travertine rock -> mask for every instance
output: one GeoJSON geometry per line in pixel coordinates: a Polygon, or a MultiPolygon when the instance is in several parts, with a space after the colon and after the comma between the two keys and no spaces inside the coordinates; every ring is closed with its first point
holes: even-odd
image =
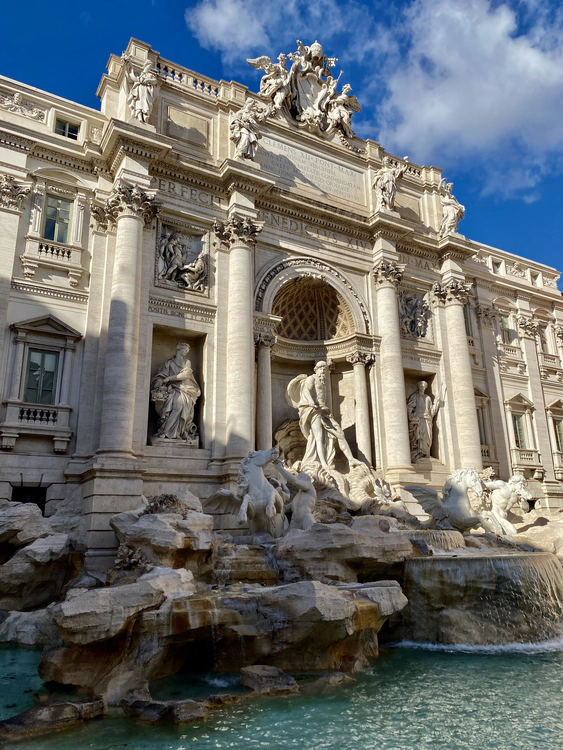
{"type": "Polygon", "coordinates": [[[104,701],[100,699],[84,700],[40,706],[21,713],[7,720],[0,722],[0,738],[9,739],[21,739],[47,733],[67,729],[79,725],[84,720],[90,719],[104,714],[106,710],[104,701]]]}
{"type": "Polygon", "coordinates": [[[279,694],[299,692],[295,679],[278,668],[266,665],[252,665],[254,666],[244,667],[240,670],[242,684],[255,692],[263,694],[279,694]]]}
{"type": "Polygon", "coordinates": [[[379,526],[374,527],[368,517],[358,517],[351,528],[340,524],[316,524],[307,531],[292,532],[278,542],[273,551],[287,580],[294,580],[298,578],[306,578],[327,582],[335,581],[355,582],[359,579],[366,580],[383,572],[386,566],[399,562],[412,555],[412,546],[405,534],[383,532],[379,526]]]}
{"type": "Polygon", "coordinates": [[[153,571],[141,577],[137,582],[131,584],[85,591],[80,589],[71,590],[64,601],[52,608],[53,618],[64,640],[73,643],[92,643],[112,638],[123,630],[131,618],[144,610],[160,606],[167,596],[180,593],[189,594],[193,592],[193,574],[189,571],[157,568],[153,571]]]}
{"type": "Polygon", "coordinates": [[[0,609],[15,610],[25,610],[45,606],[56,600],[68,580],[71,569],[69,555],[69,543],[68,536],[64,534],[53,534],[49,536],[38,538],[31,544],[20,550],[4,564],[0,566],[0,609]]]}
{"type": "Polygon", "coordinates": [[[38,506],[32,503],[22,503],[0,500],[0,544],[7,542],[17,547],[26,545],[34,541],[38,538],[52,534],[52,529],[48,520],[42,516],[41,511],[38,506]]]}
{"type": "Polygon", "coordinates": [[[31,612],[12,611],[6,614],[0,625],[0,642],[34,646],[55,646],[61,644],[61,638],[52,618],[49,608],[31,612]]]}

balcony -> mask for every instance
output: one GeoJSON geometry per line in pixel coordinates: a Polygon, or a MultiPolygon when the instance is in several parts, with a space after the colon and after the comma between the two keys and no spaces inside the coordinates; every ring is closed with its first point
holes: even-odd
{"type": "Polygon", "coordinates": [[[497,345],[499,352],[507,357],[522,360],[522,353],[520,347],[502,343],[498,343],[497,345]]]}
{"type": "Polygon", "coordinates": [[[53,441],[53,449],[55,453],[65,453],[72,434],[69,425],[71,407],[64,405],[55,406],[26,403],[16,399],[10,399],[5,402],[7,408],[5,421],[0,426],[0,450],[12,450],[15,446],[17,438],[23,435],[42,436],[51,437],[53,441]]]}
{"type": "Polygon", "coordinates": [[[20,257],[24,277],[29,280],[33,280],[39,266],[66,272],[71,287],[77,287],[84,272],[82,265],[82,248],[71,245],[67,245],[46,240],[29,237],[26,240],[26,247],[24,253],[20,257]]]}
{"type": "Polygon", "coordinates": [[[556,479],[563,482],[563,453],[558,451],[554,451],[553,455],[555,474],[556,479]]]}
{"type": "Polygon", "coordinates": [[[496,463],[497,461],[495,447],[492,445],[481,445],[481,454],[483,461],[486,461],[496,463]]]}
{"type": "Polygon", "coordinates": [[[531,468],[536,469],[541,468],[541,457],[539,451],[532,449],[511,448],[512,469],[515,471],[527,468],[531,468]]]}

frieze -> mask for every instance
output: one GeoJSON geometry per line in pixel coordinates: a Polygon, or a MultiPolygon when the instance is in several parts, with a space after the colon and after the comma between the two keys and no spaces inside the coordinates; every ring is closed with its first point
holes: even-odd
{"type": "Polygon", "coordinates": [[[436,265],[437,259],[433,260],[427,257],[420,257],[420,256],[405,252],[399,252],[399,262],[409,268],[426,271],[433,273],[438,273],[438,269],[436,265]]]}
{"type": "Polygon", "coordinates": [[[193,303],[183,302],[176,300],[149,296],[149,301],[148,308],[149,312],[154,313],[187,319],[210,324],[214,324],[216,313],[215,309],[193,303]]]}
{"type": "Polygon", "coordinates": [[[366,331],[370,333],[370,324],[368,315],[364,304],[356,291],[345,276],[335,269],[324,263],[315,259],[306,257],[300,257],[286,259],[270,269],[262,279],[256,293],[255,306],[256,311],[261,312],[265,293],[268,286],[276,276],[285,270],[297,267],[311,267],[329,276],[337,278],[347,289],[354,298],[360,309],[365,325],[366,331]]]}
{"type": "Polygon", "coordinates": [[[402,354],[403,358],[408,360],[428,364],[437,365],[441,362],[442,352],[437,350],[433,351],[425,349],[412,348],[408,347],[402,347],[402,354]]]}
{"type": "Polygon", "coordinates": [[[320,225],[318,226],[307,221],[289,217],[279,213],[261,209],[258,214],[258,218],[265,223],[265,225],[282,231],[286,233],[295,234],[314,240],[343,246],[353,251],[362,250],[370,252],[371,248],[370,243],[364,240],[354,237],[349,236],[330,227],[320,225]]]}

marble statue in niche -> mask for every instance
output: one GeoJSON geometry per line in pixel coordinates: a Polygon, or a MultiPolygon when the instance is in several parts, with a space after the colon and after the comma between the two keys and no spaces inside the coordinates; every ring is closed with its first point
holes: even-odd
{"type": "Polygon", "coordinates": [[[405,156],[402,164],[393,167],[389,156],[384,156],[382,160],[382,165],[376,173],[373,185],[376,195],[376,211],[387,210],[394,211],[397,188],[397,180],[403,176],[409,164],[409,158],[405,156]]]}
{"type": "Polygon", "coordinates": [[[185,235],[163,226],[158,251],[158,263],[157,280],[167,286],[178,287],[194,291],[205,291],[207,284],[208,275],[207,254],[203,245],[201,237],[185,235]],[[193,253],[194,249],[198,251],[195,257],[193,253]]]}
{"type": "Polygon", "coordinates": [[[175,355],[166,360],[160,367],[151,384],[151,398],[155,405],[159,418],[159,424],[157,433],[151,440],[151,444],[161,444],[165,441],[179,442],[198,448],[199,442],[197,427],[193,421],[195,404],[201,393],[200,387],[195,379],[188,355],[191,347],[186,343],[179,343],[175,355]]]}
{"type": "Polygon", "coordinates": [[[268,114],[268,110],[253,100],[249,98],[241,110],[231,116],[229,127],[230,131],[230,138],[235,144],[235,158],[240,158],[253,160],[258,147],[258,142],[261,137],[259,129],[259,123],[263,121],[268,114]]]}
{"type": "Polygon", "coordinates": [[[431,396],[425,393],[428,385],[424,380],[417,382],[417,390],[408,397],[407,408],[411,454],[411,459],[414,464],[419,458],[430,457],[433,438],[433,421],[442,403],[442,398],[436,398],[433,403],[431,396]]]}
{"type": "Polygon", "coordinates": [[[158,80],[151,61],[147,60],[144,64],[142,70],[137,74],[133,67],[131,55],[123,54],[122,59],[126,67],[126,74],[127,78],[131,83],[131,88],[127,99],[127,103],[131,112],[132,117],[142,123],[147,123],[153,108],[158,80]]]}
{"type": "Polygon", "coordinates": [[[354,458],[341,427],[331,413],[326,401],[327,362],[321,360],[315,365],[313,374],[308,376],[304,374],[298,376],[291,381],[287,388],[286,400],[289,405],[298,410],[300,429],[307,442],[305,453],[302,465],[317,465],[330,472],[333,467],[337,445],[348,461],[349,468],[363,463],[354,458]]]}
{"type": "Polygon", "coordinates": [[[273,63],[268,55],[246,60],[255,69],[265,71],[260,83],[259,96],[269,102],[267,114],[272,116],[282,112],[291,120],[309,131],[318,135],[328,134],[335,131],[342,137],[351,139],[355,137],[351,124],[352,113],[361,111],[361,107],[356,97],[348,95],[351,88],[349,84],[344,85],[340,94],[336,90],[342,72],[336,79],[330,70],[335,67],[339,59],[327,57],[324,53],[322,46],[317,40],[309,47],[297,39],[297,51],[287,55],[279,54],[277,63],[273,63]],[[287,69],[287,59],[291,61],[291,68],[287,69]]]}
{"type": "Polygon", "coordinates": [[[399,302],[400,324],[402,335],[407,337],[416,338],[423,338],[427,335],[429,321],[431,316],[431,309],[428,300],[428,295],[420,295],[413,293],[404,291],[400,293],[399,302]]]}
{"type": "Polygon", "coordinates": [[[442,208],[443,212],[441,224],[439,231],[439,237],[444,237],[457,232],[459,221],[464,218],[465,212],[465,207],[459,203],[452,193],[453,183],[447,183],[443,177],[440,183],[440,196],[442,204],[442,208]]]}

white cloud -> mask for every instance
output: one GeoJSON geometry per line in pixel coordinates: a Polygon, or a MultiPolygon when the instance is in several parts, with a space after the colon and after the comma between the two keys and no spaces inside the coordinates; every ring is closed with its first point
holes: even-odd
{"type": "Polygon", "coordinates": [[[516,12],[505,4],[494,6],[487,0],[415,0],[406,17],[410,48],[404,60],[387,82],[388,93],[380,109],[380,139],[386,147],[410,151],[417,160],[427,163],[445,159],[449,164],[471,159],[486,170],[490,189],[500,187],[494,176],[496,162],[503,161],[504,183],[501,187],[508,192],[519,186],[530,192],[549,168],[549,155],[563,152],[563,25],[560,18],[548,17],[546,3],[536,2],[533,20],[524,33],[519,33],[516,12]],[[506,171],[507,164],[511,164],[512,178],[506,171]]]}

